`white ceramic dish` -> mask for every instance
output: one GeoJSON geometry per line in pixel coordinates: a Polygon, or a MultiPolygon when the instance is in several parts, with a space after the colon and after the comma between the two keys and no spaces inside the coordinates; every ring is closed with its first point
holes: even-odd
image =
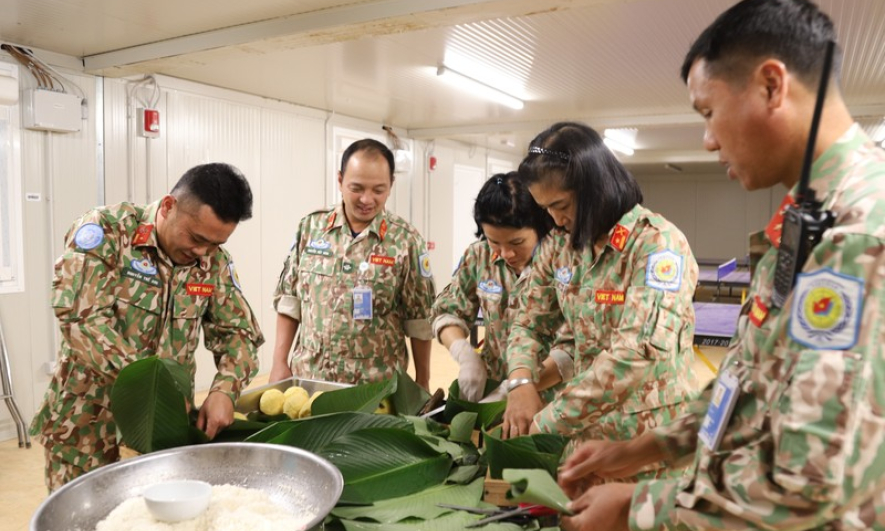
{"type": "Polygon", "coordinates": [[[144,497],[148,510],[155,519],[166,522],[176,522],[195,518],[206,510],[211,500],[212,487],[208,482],[195,480],[177,480],[154,484],[145,490],[144,497]]]}

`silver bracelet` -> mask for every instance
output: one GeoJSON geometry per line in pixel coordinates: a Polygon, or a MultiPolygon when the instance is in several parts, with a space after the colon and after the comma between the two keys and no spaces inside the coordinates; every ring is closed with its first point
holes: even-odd
{"type": "Polygon", "coordinates": [[[508,394],[509,393],[516,388],[520,386],[533,383],[533,380],[530,378],[513,378],[505,382],[505,388],[508,394]]]}

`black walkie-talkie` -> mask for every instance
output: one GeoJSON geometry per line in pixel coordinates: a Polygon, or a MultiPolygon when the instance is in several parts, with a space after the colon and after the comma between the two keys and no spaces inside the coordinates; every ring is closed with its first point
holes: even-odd
{"type": "Polygon", "coordinates": [[[813,249],[821,240],[824,232],[833,226],[836,216],[830,211],[821,209],[822,203],[816,200],[814,191],[809,188],[810,174],[814,156],[814,149],[833,60],[835,43],[831,40],[827,46],[823,69],[796,197],[796,204],[788,207],[784,213],[774,281],[774,289],[771,302],[774,307],[782,307],[792,290],[796,277],[813,249]]]}

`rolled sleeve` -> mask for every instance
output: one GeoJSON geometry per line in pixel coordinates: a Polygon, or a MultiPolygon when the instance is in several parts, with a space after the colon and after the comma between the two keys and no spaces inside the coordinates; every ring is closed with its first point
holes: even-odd
{"type": "Polygon", "coordinates": [[[414,319],[410,320],[406,320],[403,325],[405,335],[411,338],[421,340],[431,340],[433,336],[430,324],[427,319],[414,319]]]}
{"type": "Polygon", "coordinates": [[[300,322],[301,318],[301,301],[299,297],[288,295],[281,295],[275,298],[274,303],[274,308],[276,312],[290,317],[295,320],[300,322]]]}
{"type": "MultiPolygon", "coordinates": [[[[476,318],[480,309],[479,299],[476,294],[478,261],[475,246],[478,244],[472,244],[465,252],[454,274],[450,283],[435,299],[431,313],[433,336],[439,339],[439,333],[448,326],[456,326],[469,336],[470,330],[470,325],[476,318]]],[[[486,245],[483,241],[480,245],[486,245]]]]}

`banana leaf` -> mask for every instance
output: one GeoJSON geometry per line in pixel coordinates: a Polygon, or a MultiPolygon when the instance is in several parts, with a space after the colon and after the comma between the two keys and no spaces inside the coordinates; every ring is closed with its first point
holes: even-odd
{"type": "Polygon", "coordinates": [[[546,470],[555,479],[562,451],[567,441],[563,436],[548,434],[539,434],[518,437],[506,440],[502,440],[500,436],[500,427],[483,433],[490,475],[495,479],[501,479],[503,470],[507,468],[530,469],[538,468],[546,470]],[[559,452],[547,453],[558,448],[559,452]]]}
{"type": "MultiPolygon", "coordinates": [[[[477,413],[477,418],[473,428],[480,429],[487,428],[500,423],[506,408],[506,401],[483,403],[471,402],[460,399],[460,388],[457,380],[454,380],[450,386],[443,415],[447,422],[451,423],[457,414],[465,411],[477,413]]],[[[500,382],[489,379],[486,383],[484,396],[496,389],[500,384],[500,382]]]]}
{"type": "MultiPolygon", "coordinates": [[[[388,428],[411,432],[413,427],[410,423],[396,416],[349,412],[345,412],[302,419],[285,423],[289,426],[288,429],[262,442],[287,445],[304,449],[316,453],[341,437],[356,431],[369,428],[388,428]]],[[[248,440],[251,442],[258,442],[258,433],[248,440]]]]}
{"type": "Polygon", "coordinates": [[[454,442],[471,443],[471,436],[479,413],[465,411],[456,415],[452,420],[450,426],[450,431],[449,440],[454,442]]]}
{"type": "Polygon", "coordinates": [[[153,356],[132,363],[122,369],[117,377],[111,392],[111,410],[124,443],[141,454],[189,444],[191,436],[186,397],[190,397],[190,376],[185,368],[173,360],[153,356]]]}
{"type": "Polygon", "coordinates": [[[233,423],[217,434],[211,442],[242,442],[252,435],[266,428],[269,425],[266,423],[249,421],[247,420],[235,419],[233,423]]]}
{"type": "Polygon", "coordinates": [[[430,398],[430,394],[416,383],[408,374],[402,371],[398,371],[396,377],[397,383],[395,391],[391,397],[393,405],[397,414],[404,415],[416,415],[430,398]]]}
{"type": "MultiPolygon", "coordinates": [[[[429,521],[420,520],[390,524],[391,523],[378,523],[349,520],[340,520],[347,531],[464,531],[465,527],[485,517],[484,515],[474,515],[461,511],[457,511],[429,521]]],[[[523,531],[527,529],[540,529],[536,525],[532,527],[524,527],[511,523],[492,522],[479,528],[483,531],[523,531]]]]}
{"type": "Polygon", "coordinates": [[[477,464],[470,465],[456,466],[452,468],[452,470],[446,480],[447,483],[462,484],[468,483],[474,480],[478,476],[483,475],[484,468],[477,464]]]}
{"type": "Polygon", "coordinates": [[[346,506],[336,507],[330,514],[339,518],[352,520],[359,519],[368,519],[381,523],[395,523],[411,518],[426,520],[433,520],[444,514],[452,512],[452,509],[441,508],[436,504],[445,504],[475,507],[479,505],[483,494],[483,478],[479,478],[466,485],[443,485],[429,488],[412,495],[379,501],[370,506],[360,506],[352,507],[346,506]]]}
{"type": "Polygon", "coordinates": [[[449,433],[449,427],[443,424],[428,418],[409,416],[404,416],[402,417],[414,425],[416,434],[421,435],[430,435],[442,437],[448,437],[449,433]]]}
{"type": "Polygon", "coordinates": [[[393,394],[397,388],[397,380],[393,379],[359,385],[348,388],[334,390],[325,392],[315,399],[311,407],[312,416],[343,412],[353,412],[374,413],[383,399],[393,394]]]}
{"type": "Polygon", "coordinates": [[[278,436],[286,432],[294,426],[299,421],[295,420],[288,420],[279,422],[267,423],[265,428],[251,435],[245,439],[245,442],[259,442],[266,443],[278,436]]]}
{"type": "Polygon", "coordinates": [[[355,504],[365,504],[388,498],[404,496],[444,483],[453,462],[448,455],[439,453],[414,434],[400,429],[380,428],[369,428],[342,435],[316,453],[326,458],[340,470],[344,479],[344,490],[339,502],[355,504]]]}
{"type": "Polygon", "coordinates": [[[504,469],[503,474],[503,479],[511,484],[510,489],[505,496],[515,503],[523,503],[539,504],[569,515],[574,514],[568,508],[569,499],[556,482],[546,470],[536,469],[504,469]]]}

